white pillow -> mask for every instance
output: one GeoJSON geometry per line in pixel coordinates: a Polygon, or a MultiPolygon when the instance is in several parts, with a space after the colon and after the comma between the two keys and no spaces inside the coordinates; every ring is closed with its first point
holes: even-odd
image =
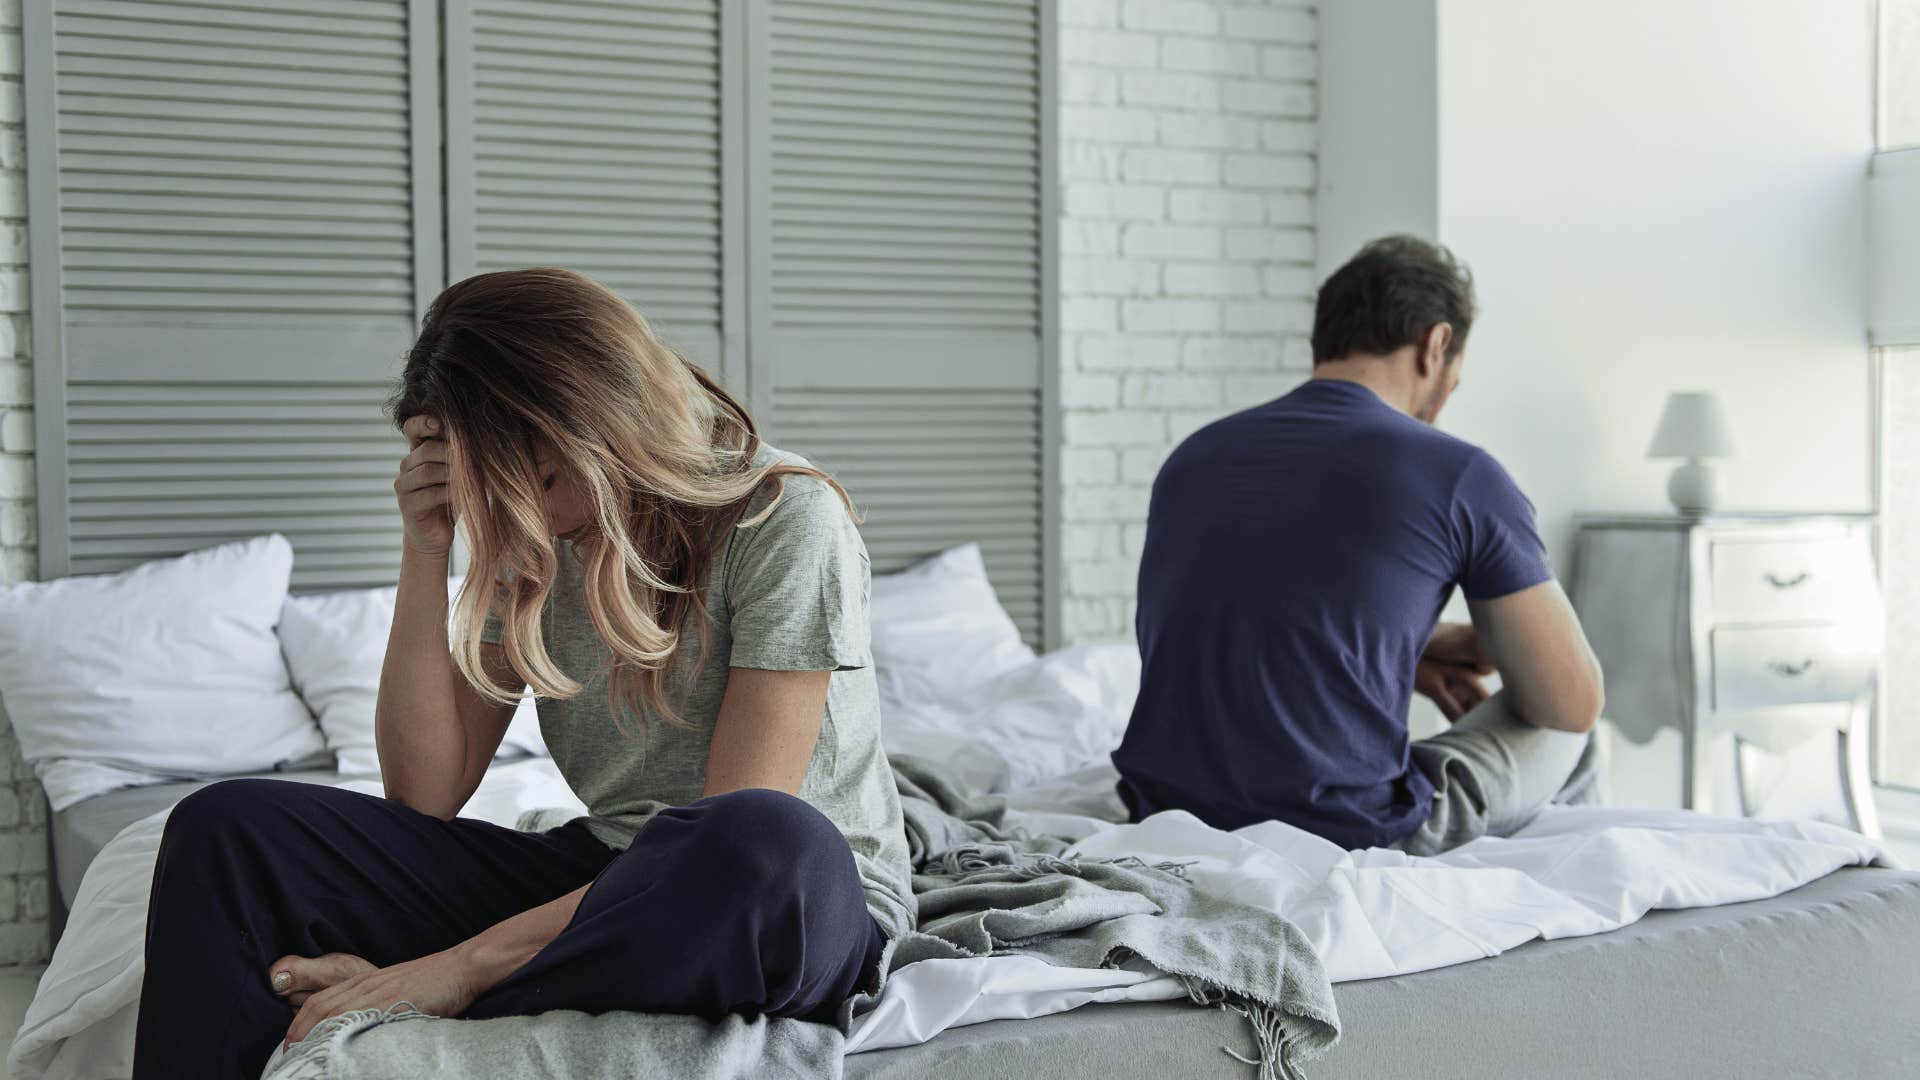
{"type": "Polygon", "coordinates": [[[883,714],[891,707],[942,703],[973,692],[995,677],[1031,662],[1036,657],[1001,604],[989,581],[979,547],[972,543],[950,549],[898,573],[873,576],[869,603],[873,656],[883,714]]]}
{"type": "Polygon", "coordinates": [[[1078,645],[1058,650],[999,676],[967,695],[944,702],[898,707],[886,716],[884,739],[887,750],[930,755],[950,764],[978,791],[1019,790],[1106,760],[1122,739],[1138,691],[1141,660],[1132,644],[1078,645]],[[997,772],[979,761],[981,747],[990,747],[1001,762],[997,772]]]}
{"type": "Polygon", "coordinates": [[[138,783],[262,771],[325,752],[321,731],[291,687],[274,630],[287,592],[293,552],[285,538],[275,533],[145,564],[121,573],[0,586],[0,699],[14,726],[23,758],[33,766],[55,811],[107,790],[138,783]]]}
{"type": "MultiPolygon", "coordinates": [[[[375,709],[380,674],[393,617],[397,586],[289,596],[281,615],[280,638],[294,686],[315,715],[342,773],[378,774],[379,766],[375,737],[375,709]]],[[[547,756],[532,697],[527,696],[516,711],[496,756],[547,756]]],[[[449,599],[457,594],[462,578],[449,579],[449,599]]]]}

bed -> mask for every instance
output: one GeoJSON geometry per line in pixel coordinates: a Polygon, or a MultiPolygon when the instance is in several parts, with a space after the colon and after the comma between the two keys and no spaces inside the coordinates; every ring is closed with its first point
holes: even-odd
{"type": "MultiPolygon", "coordinates": [[[[1920,873],[1869,867],[1839,869],[1775,896],[1742,903],[1653,912],[1612,932],[1522,944],[1496,956],[1409,974],[1338,982],[1335,991],[1345,1033],[1339,1046],[1311,1067],[1315,1079],[1468,1076],[1908,1076],[1920,1074],[1920,1029],[1896,1022],[1920,1007],[1920,873]]],[[[921,1044],[850,1053],[844,1061],[848,1078],[965,1077],[1248,1077],[1254,1071],[1222,1048],[1250,1055],[1254,1049],[1245,1020],[1233,1013],[1170,1000],[1084,1006],[1033,1018],[958,1025],[921,1044]]],[[[83,866],[116,834],[208,782],[133,787],[84,801],[54,816],[56,872],[65,901],[74,902],[83,866]]],[[[1066,805],[1084,813],[1093,800],[1082,782],[1028,801],[1066,805]]],[[[340,783],[336,772],[306,771],[269,774],[293,782],[340,783]]],[[[549,767],[529,761],[514,768],[544,776],[549,767]]]]}

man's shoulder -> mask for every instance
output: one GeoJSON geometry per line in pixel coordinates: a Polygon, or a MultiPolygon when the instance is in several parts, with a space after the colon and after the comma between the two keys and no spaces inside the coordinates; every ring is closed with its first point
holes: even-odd
{"type": "MultiPolygon", "coordinates": [[[[1398,411],[1384,409],[1351,421],[1349,432],[1356,444],[1365,443],[1366,459],[1386,471],[1423,477],[1423,482],[1447,487],[1491,483],[1513,484],[1512,477],[1492,453],[1473,442],[1398,411]]],[[[1167,466],[1176,468],[1183,463],[1208,468],[1251,449],[1258,443],[1247,436],[1267,425],[1290,422],[1283,398],[1227,414],[1198,428],[1177,443],[1167,458],[1167,466]]],[[[1354,445],[1329,445],[1316,448],[1316,453],[1350,453],[1354,445]]]]}
{"type": "Polygon", "coordinates": [[[1466,482],[1475,477],[1493,475],[1506,478],[1506,470],[1491,452],[1476,443],[1407,416],[1407,424],[1398,425],[1396,434],[1410,457],[1428,464],[1437,472],[1452,480],[1466,482]]]}
{"type": "Polygon", "coordinates": [[[1273,403],[1240,409],[1202,425],[1177,441],[1169,456],[1169,460],[1198,455],[1212,455],[1244,446],[1247,441],[1242,437],[1250,430],[1272,421],[1267,412],[1273,403]]]}
{"type": "Polygon", "coordinates": [[[1527,501],[1526,496],[1513,476],[1503,463],[1490,452],[1480,446],[1462,441],[1464,447],[1456,474],[1455,489],[1460,498],[1468,500],[1493,499],[1505,502],[1517,499],[1527,501]]]}

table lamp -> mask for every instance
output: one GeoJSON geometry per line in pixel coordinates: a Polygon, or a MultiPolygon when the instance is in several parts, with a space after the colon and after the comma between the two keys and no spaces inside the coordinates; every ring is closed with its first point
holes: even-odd
{"type": "Polygon", "coordinates": [[[1714,510],[1719,500],[1718,481],[1712,467],[1705,459],[1730,456],[1733,450],[1728,424],[1719,400],[1712,392],[1673,392],[1669,397],[1648,451],[1651,459],[1684,458],[1669,477],[1668,490],[1670,500],[1681,513],[1690,516],[1699,516],[1714,510]]]}

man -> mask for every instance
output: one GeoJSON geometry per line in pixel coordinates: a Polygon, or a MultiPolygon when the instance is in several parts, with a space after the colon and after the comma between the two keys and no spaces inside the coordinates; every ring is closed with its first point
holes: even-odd
{"type": "Polygon", "coordinates": [[[1314,377],[1287,395],[1203,427],[1174,450],[1155,481],[1139,580],[1137,631],[1144,666],[1141,691],[1116,762],[1120,795],[1134,818],[1181,808],[1222,829],[1278,818],[1350,848],[1389,846],[1424,855],[1524,826],[1555,796],[1571,802],[1592,788],[1590,732],[1603,704],[1601,671],[1543,549],[1531,504],[1489,453],[1431,427],[1459,383],[1474,301],[1471,279],[1447,251],[1411,236],[1375,240],[1323,283],[1313,328],[1314,377]],[[1453,725],[1435,738],[1411,743],[1406,714],[1415,688],[1437,701],[1453,725]],[[1435,623],[1456,586],[1467,597],[1473,625],[1435,623]],[[1504,689],[1488,698],[1478,677],[1498,670],[1504,689]]]}

